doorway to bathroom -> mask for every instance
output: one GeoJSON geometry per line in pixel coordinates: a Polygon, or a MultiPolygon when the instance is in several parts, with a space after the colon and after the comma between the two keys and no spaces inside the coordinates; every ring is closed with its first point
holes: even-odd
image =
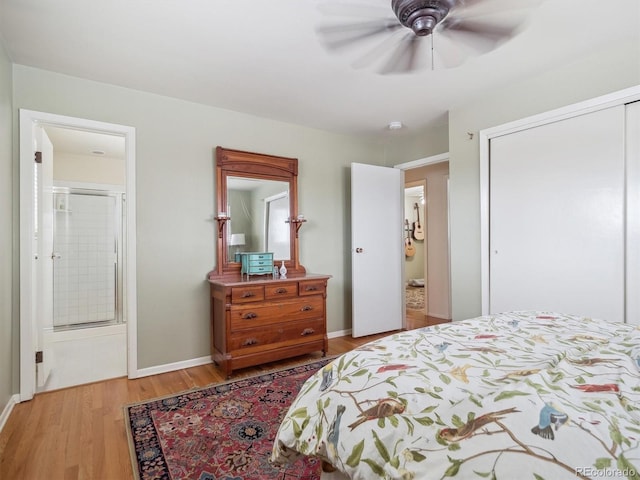
{"type": "Polygon", "coordinates": [[[53,186],[53,213],[52,232],[42,231],[53,236],[53,254],[52,288],[53,298],[52,326],[44,328],[44,351],[52,356],[49,376],[38,384],[38,391],[46,391],[108,378],[127,375],[126,323],[122,310],[123,259],[122,224],[122,211],[124,195],[123,191],[99,189],[100,185],[83,185],[88,188],[53,186]]]}
{"type": "Polygon", "coordinates": [[[21,314],[20,401],[30,399],[33,394],[126,375],[136,377],[135,255],[134,128],[44,113],[20,110],[21,130],[20,174],[21,180],[21,314]]]}

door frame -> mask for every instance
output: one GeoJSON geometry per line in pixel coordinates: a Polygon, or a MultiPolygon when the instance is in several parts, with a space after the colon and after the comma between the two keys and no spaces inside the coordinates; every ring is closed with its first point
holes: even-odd
{"type": "MultiPolygon", "coordinates": [[[[438,154],[395,165],[394,167],[405,171],[408,170],[421,167],[450,161],[450,155],[449,151],[444,153],[438,154]]],[[[448,226],[447,231],[448,257],[447,261],[448,275],[448,292],[449,314],[451,316],[452,309],[451,280],[451,231],[450,227],[451,223],[450,218],[449,183],[449,179],[447,179],[447,222],[448,226]]],[[[425,268],[427,264],[427,260],[428,244],[425,253],[425,268]]],[[[406,316],[403,322],[405,322],[404,326],[406,327],[406,316]]],[[[424,220],[426,226],[426,214],[424,220]]],[[[425,195],[426,193],[426,183],[425,185],[425,195]]],[[[404,291],[404,284],[403,286],[403,293],[404,291]]],[[[425,269],[425,275],[427,273],[425,269]]]]}
{"type": "Polygon", "coordinates": [[[481,271],[481,315],[489,315],[490,299],[489,283],[490,273],[489,251],[490,245],[490,227],[489,223],[490,209],[489,201],[490,187],[490,141],[494,138],[582,115],[615,106],[622,105],[640,100],[640,86],[636,86],[567,106],[479,131],[480,163],[480,249],[481,271]]]}
{"type": "Polygon", "coordinates": [[[137,310],[136,265],[136,201],[135,178],[135,128],[128,126],[23,109],[19,109],[20,139],[19,147],[20,203],[20,377],[19,398],[20,402],[32,399],[36,391],[36,379],[34,337],[35,339],[33,308],[36,298],[33,291],[34,278],[32,268],[35,255],[33,243],[34,233],[34,146],[33,125],[46,125],[123,136],[125,140],[125,179],[126,201],[125,211],[126,219],[125,228],[126,236],[124,240],[126,256],[124,268],[125,281],[124,292],[125,305],[124,310],[127,321],[127,369],[129,378],[137,378],[137,310]]]}
{"type": "MultiPolygon", "coordinates": [[[[425,178],[420,180],[407,182],[405,178],[404,189],[405,206],[406,206],[406,192],[407,188],[418,187],[422,187],[425,199],[427,195],[427,183],[425,178]]],[[[423,243],[423,250],[422,273],[423,278],[428,278],[427,271],[428,273],[428,251],[429,247],[427,235],[426,234],[423,243]]],[[[422,209],[423,211],[421,222],[425,232],[426,232],[427,205],[425,204],[422,209]]],[[[423,312],[426,316],[428,313],[428,289],[425,283],[424,293],[425,299],[425,304],[423,312]]],[[[403,276],[403,280],[406,281],[407,274],[405,269],[403,276]]],[[[408,218],[406,207],[405,209],[404,218],[408,218]]],[[[403,285],[405,291],[406,293],[407,285],[403,285]]],[[[406,314],[405,316],[405,327],[406,325],[406,314]]],[[[405,256],[405,266],[407,261],[405,256]]],[[[406,231],[404,235],[408,235],[406,231]]],[[[406,312],[406,304],[405,306],[405,314],[406,312]]]]}

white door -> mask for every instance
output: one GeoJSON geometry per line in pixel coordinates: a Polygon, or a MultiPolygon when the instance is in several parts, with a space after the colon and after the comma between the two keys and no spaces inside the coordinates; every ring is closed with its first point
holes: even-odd
{"type": "Polygon", "coordinates": [[[397,169],[353,163],[351,169],[352,247],[352,336],[357,337],[403,328],[404,305],[403,267],[404,259],[403,218],[403,197],[404,171],[397,169]]]}
{"type": "Polygon", "coordinates": [[[282,193],[265,199],[265,225],[266,233],[265,235],[266,243],[264,251],[273,253],[275,259],[289,259],[290,253],[290,235],[291,229],[289,223],[289,204],[290,202],[288,192],[282,193]]]}
{"type": "Polygon", "coordinates": [[[50,374],[53,361],[51,349],[45,340],[45,336],[53,327],[53,264],[55,257],[53,250],[53,144],[41,125],[33,125],[39,159],[36,169],[35,203],[37,207],[37,223],[35,237],[37,257],[35,261],[34,289],[36,297],[34,317],[35,345],[35,351],[39,353],[40,359],[36,364],[36,383],[38,387],[44,386],[50,374]]]}
{"type": "Polygon", "coordinates": [[[624,147],[624,106],[618,106],[532,128],[492,139],[490,144],[489,297],[490,313],[512,310],[547,310],[602,318],[612,321],[624,321],[624,247],[625,182],[624,147]]]}

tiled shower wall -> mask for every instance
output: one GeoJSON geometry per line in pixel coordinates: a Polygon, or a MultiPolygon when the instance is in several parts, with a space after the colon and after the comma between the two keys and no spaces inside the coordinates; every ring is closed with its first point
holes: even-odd
{"type": "Polygon", "coordinates": [[[112,196],[79,194],[75,193],[56,193],[54,199],[54,251],[60,256],[54,260],[54,327],[69,326],[95,322],[116,321],[116,236],[118,232],[116,221],[116,198],[112,196]]]}

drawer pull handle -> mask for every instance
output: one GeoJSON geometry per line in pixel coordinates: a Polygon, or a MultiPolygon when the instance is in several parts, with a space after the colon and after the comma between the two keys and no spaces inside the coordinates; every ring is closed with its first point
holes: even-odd
{"type": "Polygon", "coordinates": [[[306,288],[305,286],[305,291],[316,291],[317,289],[317,287],[315,286],[307,286],[306,288]]]}
{"type": "Polygon", "coordinates": [[[250,291],[246,291],[242,294],[242,298],[249,298],[255,296],[254,292],[250,291]]]}
{"type": "Polygon", "coordinates": [[[306,305],[301,308],[301,311],[309,311],[313,310],[313,307],[309,305],[306,305]]]}
{"type": "Polygon", "coordinates": [[[242,344],[242,346],[249,346],[254,345],[258,343],[258,340],[254,338],[248,338],[250,339],[246,339],[242,344]]]}
{"type": "Polygon", "coordinates": [[[274,292],[278,294],[283,294],[287,293],[287,289],[285,288],[279,288],[274,292]]]}
{"type": "Polygon", "coordinates": [[[255,319],[257,316],[257,314],[253,312],[248,312],[241,317],[244,319],[255,319]]]}
{"type": "Polygon", "coordinates": [[[301,336],[305,336],[310,335],[315,333],[315,330],[312,328],[306,328],[302,331],[301,336]]]}

